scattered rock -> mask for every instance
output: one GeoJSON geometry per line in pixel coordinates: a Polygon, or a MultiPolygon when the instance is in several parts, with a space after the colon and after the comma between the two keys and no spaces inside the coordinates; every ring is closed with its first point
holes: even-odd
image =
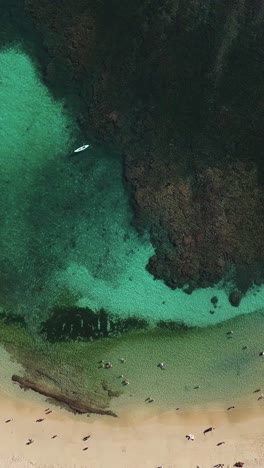
{"type": "Polygon", "coordinates": [[[218,302],[218,300],[217,296],[213,296],[211,299],[211,303],[215,306],[218,302]]]}
{"type": "Polygon", "coordinates": [[[240,304],[242,297],[241,298],[241,293],[238,291],[232,291],[229,296],[229,300],[230,304],[234,307],[238,307],[240,304]]]}

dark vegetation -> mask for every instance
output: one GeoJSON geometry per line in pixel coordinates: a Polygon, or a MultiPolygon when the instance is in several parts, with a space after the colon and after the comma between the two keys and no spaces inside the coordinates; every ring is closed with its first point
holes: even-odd
{"type": "Polygon", "coordinates": [[[101,310],[97,313],[88,308],[73,307],[59,307],[54,309],[51,313],[49,318],[42,324],[41,331],[50,342],[66,341],[80,339],[92,340],[95,339],[121,335],[130,331],[143,330],[148,327],[147,321],[134,317],[121,319],[116,316],[107,313],[103,310],[101,310]]]}

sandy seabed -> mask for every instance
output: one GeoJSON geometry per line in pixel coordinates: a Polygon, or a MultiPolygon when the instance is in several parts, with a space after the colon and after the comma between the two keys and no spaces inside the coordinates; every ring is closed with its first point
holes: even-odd
{"type": "Polygon", "coordinates": [[[250,401],[235,402],[235,408],[228,411],[222,403],[203,407],[197,407],[187,411],[183,409],[166,411],[158,409],[155,405],[146,403],[144,408],[138,409],[134,407],[122,408],[118,418],[106,416],[86,416],[74,415],[56,406],[41,396],[31,391],[24,391],[11,381],[11,374],[22,370],[17,363],[11,361],[5,350],[1,348],[2,375],[0,387],[0,421],[1,433],[0,456],[0,467],[17,467],[114,468],[159,468],[208,468],[223,464],[224,468],[231,467],[238,461],[244,462],[244,468],[264,467],[264,399],[258,401],[259,393],[252,393],[250,401]],[[184,435],[192,433],[195,437],[195,441],[188,441],[184,435]],[[214,425],[215,430],[204,435],[203,430],[214,425]],[[44,414],[47,407],[51,410],[49,415],[44,414]],[[90,434],[88,441],[81,440],[90,434]],[[45,420],[39,422],[35,421],[40,418],[45,420]],[[27,445],[29,439],[34,441],[27,445]],[[217,446],[221,441],[226,443],[217,446]]]}

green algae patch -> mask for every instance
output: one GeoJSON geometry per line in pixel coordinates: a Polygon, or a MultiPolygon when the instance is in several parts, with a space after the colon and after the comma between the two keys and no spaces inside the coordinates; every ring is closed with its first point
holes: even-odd
{"type": "Polygon", "coordinates": [[[140,330],[146,330],[149,326],[148,322],[142,318],[132,317],[122,318],[116,315],[108,313],[102,309],[96,312],[87,307],[83,308],[75,306],[67,307],[60,306],[53,309],[50,316],[41,326],[41,331],[49,342],[53,342],[83,340],[103,338],[124,335],[122,334],[140,330]]]}
{"type": "Polygon", "coordinates": [[[51,344],[29,334],[27,330],[16,324],[7,324],[0,320],[0,342],[17,362],[24,366],[25,376],[14,376],[13,380],[17,382],[24,388],[30,388],[46,396],[54,399],[61,405],[80,413],[93,413],[114,415],[108,410],[112,396],[117,398],[121,393],[117,379],[113,379],[110,372],[103,375],[99,370],[99,364],[95,354],[95,349],[92,343],[51,344]]]}
{"type": "Polygon", "coordinates": [[[73,410],[81,410],[80,404],[97,411],[113,411],[117,414],[125,405],[146,405],[145,400],[148,396],[152,397],[159,408],[187,407],[209,403],[213,401],[230,403],[247,394],[255,401],[253,390],[263,386],[263,379],[262,375],[263,361],[259,356],[263,343],[263,328],[264,312],[260,311],[254,314],[241,316],[224,323],[206,328],[197,327],[187,330],[155,327],[151,330],[134,332],[126,335],[89,341],[72,341],[51,343],[30,335],[26,329],[19,326],[0,322],[0,342],[25,369],[25,374],[14,380],[26,388],[41,389],[40,393],[47,396],[55,395],[57,402],[60,394],[62,405],[66,395],[73,410]],[[164,361],[165,369],[161,370],[159,364],[164,361]],[[124,385],[125,380],[129,380],[129,385],[124,385]],[[230,335],[230,329],[235,332],[230,335]]]}
{"type": "Polygon", "coordinates": [[[179,322],[171,320],[159,320],[157,323],[157,327],[161,329],[162,330],[166,330],[174,332],[183,333],[188,331],[191,327],[186,326],[183,322],[179,322]]]}

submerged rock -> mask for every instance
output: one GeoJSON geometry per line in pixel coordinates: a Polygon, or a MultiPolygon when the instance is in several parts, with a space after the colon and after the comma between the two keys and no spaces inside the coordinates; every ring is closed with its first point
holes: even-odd
{"type": "Polygon", "coordinates": [[[110,410],[94,407],[88,404],[81,399],[79,399],[72,395],[69,395],[65,392],[64,394],[61,390],[52,388],[48,385],[42,382],[38,382],[26,377],[22,377],[14,374],[11,381],[19,383],[20,387],[26,390],[30,389],[47,397],[53,399],[71,409],[75,413],[81,414],[90,413],[113,416],[113,417],[117,417],[116,413],[110,410]]]}
{"type": "Polygon", "coordinates": [[[82,308],[75,306],[71,307],[57,307],[53,309],[49,318],[44,322],[42,322],[41,331],[46,337],[51,342],[61,341],[78,340],[82,339],[86,340],[90,340],[115,336],[137,330],[142,330],[148,328],[148,322],[143,319],[135,317],[130,317],[122,319],[114,314],[108,314],[106,311],[102,310],[95,312],[88,308],[82,308]]]}
{"type": "Polygon", "coordinates": [[[213,296],[211,299],[211,303],[215,306],[217,305],[218,301],[218,300],[217,296],[213,296]]]}
{"type": "MultiPolygon", "coordinates": [[[[247,288],[251,286],[260,269],[257,263],[264,259],[264,192],[258,181],[259,176],[255,165],[242,162],[230,162],[220,167],[205,167],[201,161],[196,163],[196,173],[188,176],[179,175],[179,168],[174,159],[163,161],[156,157],[153,161],[151,170],[148,169],[148,157],[139,160],[131,157],[126,163],[126,174],[131,185],[134,200],[135,222],[140,229],[149,228],[151,241],[155,248],[155,254],[150,259],[147,266],[148,271],[158,279],[162,279],[171,289],[180,288],[187,284],[190,288],[184,286],[184,290],[187,294],[196,288],[211,286],[230,276],[232,271],[232,279],[235,284],[239,283],[241,275],[241,265],[245,265],[245,269],[247,273],[247,288]],[[254,242],[252,242],[252,232],[254,232],[254,242]],[[256,188],[252,194],[252,186],[256,188]]],[[[264,279],[262,268],[262,280],[264,279]]]]}
{"type": "Polygon", "coordinates": [[[157,327],[162,329],[164,330],[168,330],[174,332],[184,332],[191,328],[182,322],[179,322],[171,320],[161,320],[157,322],[157,327]]]}
{"type": "Polygon", "coordinates": [[[0,311],[0,320],[6,324],[13,324],[18,325],[22,327],[26,327],[26,324],[25,319],[22,315],[18,314],[15,314],[11,312],[2,311],[1,313],[0,311]]]}
{"type": "Polygon", "coordinates": [[[241,293],[238,291],[232,291],[229,295],[229,300],[230,304],[234,307],[238,307],[240,304],[242,297],[241,293]]]}

